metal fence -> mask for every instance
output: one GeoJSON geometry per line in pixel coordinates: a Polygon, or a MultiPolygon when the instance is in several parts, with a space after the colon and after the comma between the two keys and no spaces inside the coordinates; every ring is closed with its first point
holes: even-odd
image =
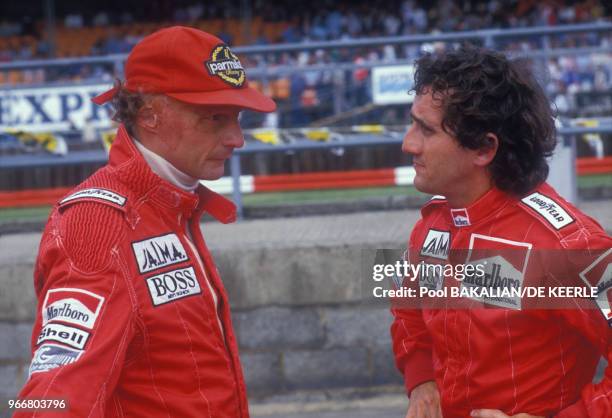
{"type": "MultiPolygon", "coordinates": [[[[526,57],[535,61],[534,67],[544,85],[548,82],[547,61],[554,58],[568,56],[601,55],[608,58],[603,60],[608,72],[612,75],[612,57],[609,46],[612,41],[612,23],[607,22],[528,28],[496,29],[421,35],[415,35],[287,44],[280,44],[234,47],[234,51],[245,58],[249,79],[271,94],[276,95],[276,80],[305,77],[305,89],[311,89],[317,103],[306,104],[299,99],[304,92],[298,88],[278,94],[281,128],[307,124],[324,117],[341,114],[352,108],[366,104],[372,101],[371,69],[386,66],[410,65],[421,52],[418,47],[434,48],[436,44],[456,45],[462,42],[474,42],[494,49],[505,50],[511,55],[526,57]],[[284,55],[295,57],[301,53],[318,51],[331,54],[322,60],[297,65],[293,62],[287,64],[283,59],[284,55]],[[394,58],[390,60],[379,57],[367,59],[367,51],[381,52],[386,46],[395,48],[394,58]],[[562,47],[559,40],[569,36],[578,36],[586,44],[579,47],[562,47]],[[352,75],[361,70],[368,72],[365,80],[356,81],[352,75]],[[520,49],[528,44],[529,48],[525,50],[520,49]],[[360,55],[364,60],[355,60],[360,55]],[[610,38],[602,43],[602,38],[610,38]]],[[[81,66],[102,66],[108,71],[107,80],[90,78],[86,82],[109,83],[108,78],[122,77],[126,54],[65,59],[23,61],[0,64],[0,72],[19,70],[43,69],[61,74],[64,69],[81,66]]],[[[28,87],[66,86],[66,80],[55,81],[49,78],[44,84],[29,84],[28,87]]],[[[276,123],[253,117],[247,122],[247,127],[255,127],[262,124],[276,123]]],[[[0,91],[17,87],[24,85],[0,85],[0,91]]]]}
{"type": "MultiPolygon", "coordinates": [[[[441,43],[453,45],[467,40],[502,50],[509,46],[514,46],[513,41],[528,40],[534,49],[522,51],[508,51],[513,56],[524,56],[542,63],[554,57],[598,54],[608,58],[604,63],[612,75],[612,54],[609,47],[612,31],[612,23],[600,22],[596,23],[548,27],[505,29],[497,29],[438,34],[372,38],[322,42],[235,47],[234,51],[242,56],[253,57],[251,61],[257,65],[246,68],[250,80],[258,80],[266,90],[275,79],[296,74],[331,72],[332,78],[327,105],[331,115],[343,114],[352,104],[346,102],[347,96],[356,94],[351,90],[349,74],[361,69],[369,70],[376,67],[412,64],[413,58],[400,48],[408,46],[441,43]],[[354,54],[346,54],[340,61],[299,66],[295,65],[283,65],[279,58],[284,54],[295,54],[306,51],[358,51],[364,48],[377,48],[386,46],[398,47],[400,52],[395,60],[387,62],[350,62],[354,54]],[[607,37],[609,43],[572,48],[558,47],[554,37],[582,34],[587,37],[607,37]]],[[[234,197],[242,217],[242,197],[240,189],[241,156],[260,153],[282,153],[317,149],[367,147],[379,145],[400,145],[402,135],[382,137],[375,135],[368,136],[347,134],[341,141],[319,142],[306,141],[274,146],[251,142],[244,148],[237,151],[230,161],[234,197]]],[[[77,65],[102,65],[112,69],[113,75],[122,76],[126,54],[108,56],[67,59],[22,61],[0,64],[0,71],[64,68],[77,65]]],[[[102,151],[80,151],[61,158],[41,155],[19,155],[1,158],[0,168],[7,169],[28,166],[34,167],[91,163],[104,163],[107,155],[102,151]]],[[[559,131],[560,136],[568,136],[589,133],[611,133],[612,129],[605,127],[593,128],[564,128],[559,131]]],[[[71,86],[75,83],[49,81],[42,86],[30,85],[26,87],[71,86]]],[[[0,92],[10,90],[24,85],[0,85],[0,92]]],[[[285,110],[292,111],[293,104],[288,103],[285,110]]],[[[534,68],[545,69],[547,65],[534,65],[534,68]]],[[[104,80],[90,80],[86,83],[104,82],[104,80]]],[[[540,74],[541,78],[546,78],[546,74],[540,74]]],[[[399,123],[403,122],[400,114],[399,123]]]]}

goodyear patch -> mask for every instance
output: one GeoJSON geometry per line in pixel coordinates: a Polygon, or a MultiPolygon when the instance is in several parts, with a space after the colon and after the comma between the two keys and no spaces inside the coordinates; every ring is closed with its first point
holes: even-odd
{"type": "Polygon", "coordinates": [[[535,192],[522,199],[522,202],[534,210],[548,222],[553,227],[558,230],[574,222],[573,217],[556,202],[547,196],[537,192],[535,192]]]}
{"type": "Polygon", "coordinates": [[[82,190],[78,191],[68,196],[59,202],[60,205],[76,200],[100,200],[108,202],[116,205],[122,207],[125,205],[127,198],[109,190],[100,188],[89,188],[82,190]]]}

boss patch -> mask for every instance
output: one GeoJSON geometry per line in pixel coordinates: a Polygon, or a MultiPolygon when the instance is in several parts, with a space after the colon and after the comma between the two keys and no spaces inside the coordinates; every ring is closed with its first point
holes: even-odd
{"type": "Polygon", "coordinates": [[[575,221],[558,203],[541,193],[535,192],[520,200],[528,206],[533,209],[557,230],[559,230],[575,221]]]}
{"type": "Polygon", "coordinates": [[[59,202],[60,205],[76,200],[82,199],[87,200],[92,199],[97,200],[101,200],[109,202],[122,207],[125,205],[127,198],[109,190],[104,189],[100,188],[90,188],[88,189],[80,190],[70,195],[59,202]]]}
{"type": "Polygon", "coordinates": [[[104,301],[104,298],[94,293],[85,290],[74,288],[58,288],[49,290],[45,297],[42,308],[42,322],[43,326],[49,323],[58,321],[77,325],[89,329],[93,329],[95,322],[98,317],[104,301]]]}
{"type": "Polygon", "coordinates": [[[66,347],[54,344],[44,344],[37,349],[32,359],[29,369],[29,375],[30,377],[33,373],[44,372],[76,362],[82,354],[83,350],[76,350],[66,347]]]}
{"type": "Polygon", "coordinates": [[[184,248],[176,234],[171,233],[162,236],[150,238],[142,241],[132,243],[132,247],[134,252],[140,273],[146,273],[161,268],[189,260],[184,248]]]}
{"type": "Polygon", "coordinates": [[[149,292],[154,306],[158,306],[167,303],[186,297],[202,293],[201,289],[194,270],[191,266],[187,268],[179,269],[147,278],[146,280],[149,292]]]}
{"type": "Polygon", "coordinates": [[[230,85],[237,88],[241,87],[244,83],[246,79],[244,68],[235,54],[231,51],[227,45],[221,44],[213,48],[210,59],[205,62],[205,65],[210,75],[218,77],[225,82],[230,85]]]}

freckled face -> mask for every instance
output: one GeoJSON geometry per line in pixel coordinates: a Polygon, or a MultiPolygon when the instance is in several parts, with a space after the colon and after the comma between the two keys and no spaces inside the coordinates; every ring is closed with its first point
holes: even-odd
{"type": "Polygon", "coordinates": [[[214,180],[224,175],[224,162],[231,157],[233,150],[244,146],[244,139],[239,122],[240,107],[226,106],[193,105],[169,99],[162,112],[160,126],[160,133],[166,145],[164,158],[181,171],[197,179],[214,180]]]}

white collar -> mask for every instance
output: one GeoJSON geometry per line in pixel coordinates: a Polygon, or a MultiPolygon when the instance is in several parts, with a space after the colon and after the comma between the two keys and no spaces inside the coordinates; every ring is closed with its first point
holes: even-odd
{"type": "Polygon", "coordinates": [[[147,148],[136,139],[134,137],[134,143],[137,148],[154,173],[163,179],[182,189],[193,192],[198,186],[199,180],[192,177],[182,172],[165,159],[147,148]]]}

